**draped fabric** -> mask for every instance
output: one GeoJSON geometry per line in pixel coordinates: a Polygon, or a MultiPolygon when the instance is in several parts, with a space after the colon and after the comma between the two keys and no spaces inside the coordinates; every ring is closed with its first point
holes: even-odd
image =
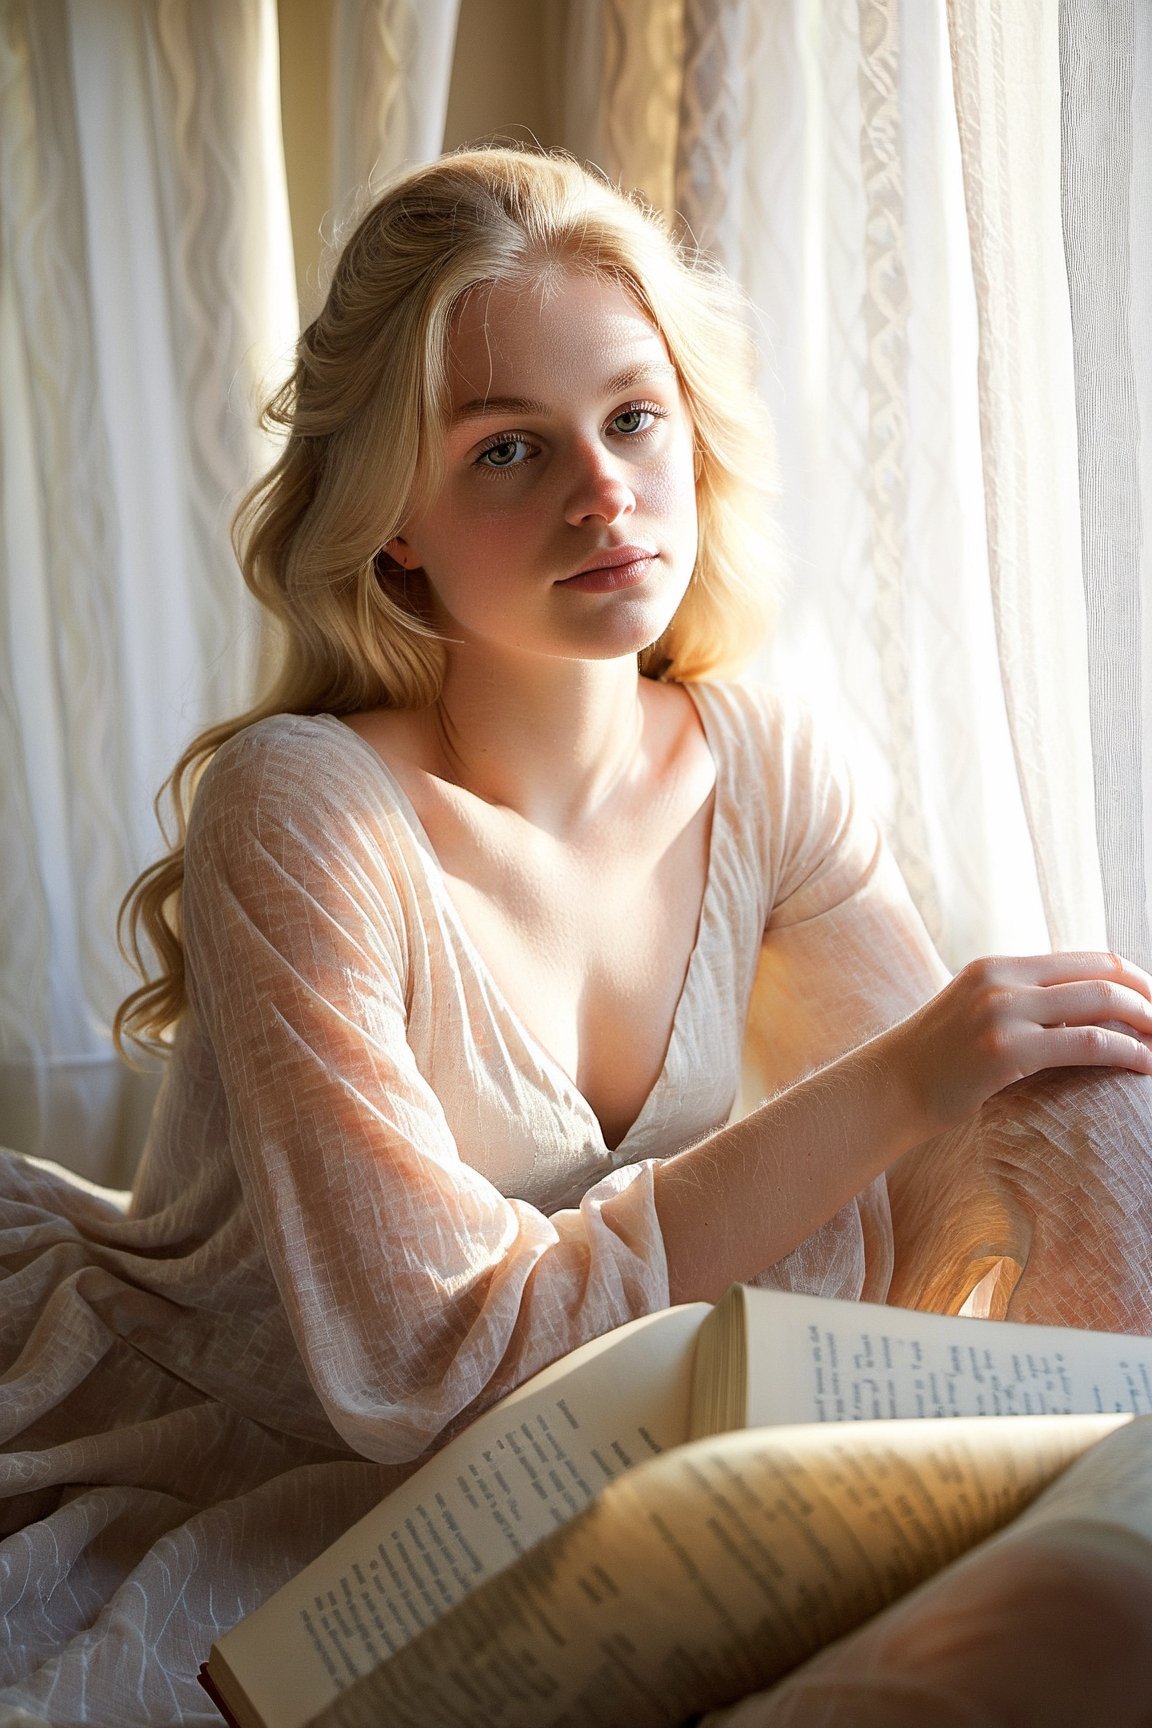
{"type": "MultiPolygon", "coordinates": [[[[330,716],[273,716],[228,741],[204,774],[190,826],[185,911],[191,995],[128,1213],[45,1165],[0,1154],[0,1611],[0,1723],[209,1728],[215,1718],[194,1677],[211,1644],[470,1418],[556,1356],[669,1299],[654,1168],[726,1120],[741,1073],[742,1031],[768,1090],[904,1015],[937,988],[942,971],[874,825],[810,720],[770,693],[700,684],[691,696],[717,771],[696,941],[669,1021],[663,1065],[627,1132],[610,1147],[591,1103],[506,996],[473,937],[403,783],[364,740],[330,716]]],[[[1083,1073],[1038,1076],[900,1162],[764,1275],[773,1287],[954,1310],[1005,1261],[987,1305],[1010,1316],[1146,1332],[1152,1307],[1151,1077],[1083,1073]]]]}
{"type": "Polygon", "coordinates": [[[334,205],[358,196],[402,165],[427,160],[441,152],[460,0],[336,0],[333,13],[333,49],[331,90],[333,185],[334,205]]]}
{"type": "MultiPolygon", "coordinates": [[[[193,1676],[211,1644],[462,1424],[546,1363],[632,1317],[668,1305],[668,1274],[655,1199],[654,1162],[706,1136],[727,1118],[740,1077],[744,1020],[767,1030],[759,1061],[769,1087],[791,1079],[797,1052],[770,1036],[782,1019],[808,1027],[801,1061],[829,1055],[908,1012],[936,988],[941,971],[874,827],[810,721],[764,692],[697,685],[692,700],[716,769],[708,857],[695,944],[669,1021],[663,1065],[629,1129],[610,1148],[591,1103],[506,996],[475,942],[404,785],[366,742],[331,716],[273,716],[228,741],[204,774],[190,825],[185,907],[190,996],[128,1214],[46,1166],[0,1155],[0,1563],[0,1725],[29,1728],[21,1710],[60,1727],[212,1723],[193,1676]]],[[[774,1284],[882,1300],[893,1268],[893,1230],[882,1177],[826,1226],[816,1253],[801,1248],[774,1267],[774,1284]]],[[[981,1166],[978,1135],[953,1162],[966,1181],[981,1166]]],[[[957,1240],[955,1303],[972,1283],[957,1240]]],[[[1100,1160],[1080,1133],[1080,1162],[1088,1182],[1100,1160]]]]}
{"type": "Polygon", "coordinates": [[[295,310],[278,124],[274,0],[164,0],[144,7],[127,0],[5,0],[0,9],[0,464],[4,525],[0,540],[0,931],[0,1142],[54,1157],[101,1181],[127,1181],[155,1083],[122,1067],[110,1047],[109,1020],[133,979],[115,948],[115,909],[134,876],[159,850],[150,801],[192,732],[250,702],[258,637],[227,541],[231,501],[268,456],[255,428],[255,402],[294,336],[295,310]]]}
{"type": "Polygon", "coordinates": [[[978,384],[990,572],[1002,677],[1013,748],[1054,946],[1072,946],[1104,937],[1102,894],[1095,841],[1083,586],[1080,577],[1075,408],[1068,303],[1060,230],[1060,94],[1055,13],[1052,8],[987,6],[979,0],[950,0],[949,17],[956,110],[964,169],[964,189],[979,310],[978,384]]]}
{"type": "Polygon", "coordinates": [[[1147,535],[1152,521],[1152,112],[1152,9],[1138,0],[1110,0],[1103,5],[1064,0],[1059,11],[1061,202],[1071,321],[1079,458],[1080,552],[1085,598],[1087,666],[1097,839],[1110,941],[1146,966],[1152,965],[1148,863],[1152,850],[1152,762],[1147,758],[1152,722],[1152,564],[1147,535]]]}

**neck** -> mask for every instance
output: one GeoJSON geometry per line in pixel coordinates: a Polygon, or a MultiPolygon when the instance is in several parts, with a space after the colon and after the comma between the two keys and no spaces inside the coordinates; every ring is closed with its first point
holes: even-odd
{"type": "Polygon", "coordinates": [[[550,833],[572,832],[593,818],[639,764],[643,726],[642,684],[634,658],[594,661],[542,658],[531,660],[464,652],[450,654],[441,696],[430,712],[446,777],[489,803],[509,808],[550,833]]]}

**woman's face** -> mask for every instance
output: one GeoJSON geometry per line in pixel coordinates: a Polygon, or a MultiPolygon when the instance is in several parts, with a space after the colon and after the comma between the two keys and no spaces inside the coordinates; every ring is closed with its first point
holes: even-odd
{"type": "Polygon", "coordinates": [[[663,339],[624,290],[608,281],[562,270],[546,287],[499,284],[473,292],[452,321],[449,358],[452,397],[442,484],[388,549],[407,569],[423,568],[444,630],[453,639],[521,654],[600,659],[634,654],[663,634],[685,591],[696,559],[697,531],[692,428],[663,339]]]}

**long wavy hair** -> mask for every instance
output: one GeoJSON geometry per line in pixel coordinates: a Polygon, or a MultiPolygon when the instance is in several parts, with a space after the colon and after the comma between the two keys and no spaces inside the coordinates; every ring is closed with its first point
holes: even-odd
{"type": "Polygon", "coordinates": [[[241,729],[275,712],[347,714],[376,707],[415,708],[435,702],[441,689],[444,651],[420,585],[382,550],[435,488],[448,403],[447,344],[453,312],[470,291],[485,283],[529,279],[555,263],[608,279],[628,292],[662,335],[675,368],[694,431],[700,550],[690,585],[664,635],[638,656],[642,675],[683,682],[733,673],[763,642],[771,616],[779,560],[772,523],[775,465],[771,426],[757,394],[749,306],[728,277],[693,249],[672,239],[654,212],[564,154],[521,148],[481,148],[450,154],[395,181],[367,210],[340,253],[323,308],[299,338],[293,371],[263,409],[263,426],[286,436],[275,466],[243,497],[233,525],[233,541],[245,582],[278,625],[278,667],[267,694],[255,707],[195,737],[156,799],[172,801],[171,850],[137,879],[120,910],[121,945],[145,981],[120,1006],[113,1031],[117,1042],[164,1050],[186,1002],[180,909],[186,825],[196,782],[215,751],[241,729]]]}

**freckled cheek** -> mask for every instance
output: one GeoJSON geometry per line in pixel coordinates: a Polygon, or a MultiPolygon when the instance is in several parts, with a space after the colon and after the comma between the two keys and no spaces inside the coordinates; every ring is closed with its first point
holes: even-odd
{"type": "Polygon", "coordinates": [[[455,523],[452,538],[452,561],[460,568],[478,573],[507,562],[526,547],[539,532],[539,513],[513,512],[496,504],[473,508],[455,523]]]}
{"type": "Polygon", "coordinates": [[[691,451],[670,453],[666,459],[652,468],[644,488],[643,508],[657,519],[676,527],[679,533],[692,538],[692,545],[685,551],[694,551],[697,526],[695,479],[691,451]]]}

